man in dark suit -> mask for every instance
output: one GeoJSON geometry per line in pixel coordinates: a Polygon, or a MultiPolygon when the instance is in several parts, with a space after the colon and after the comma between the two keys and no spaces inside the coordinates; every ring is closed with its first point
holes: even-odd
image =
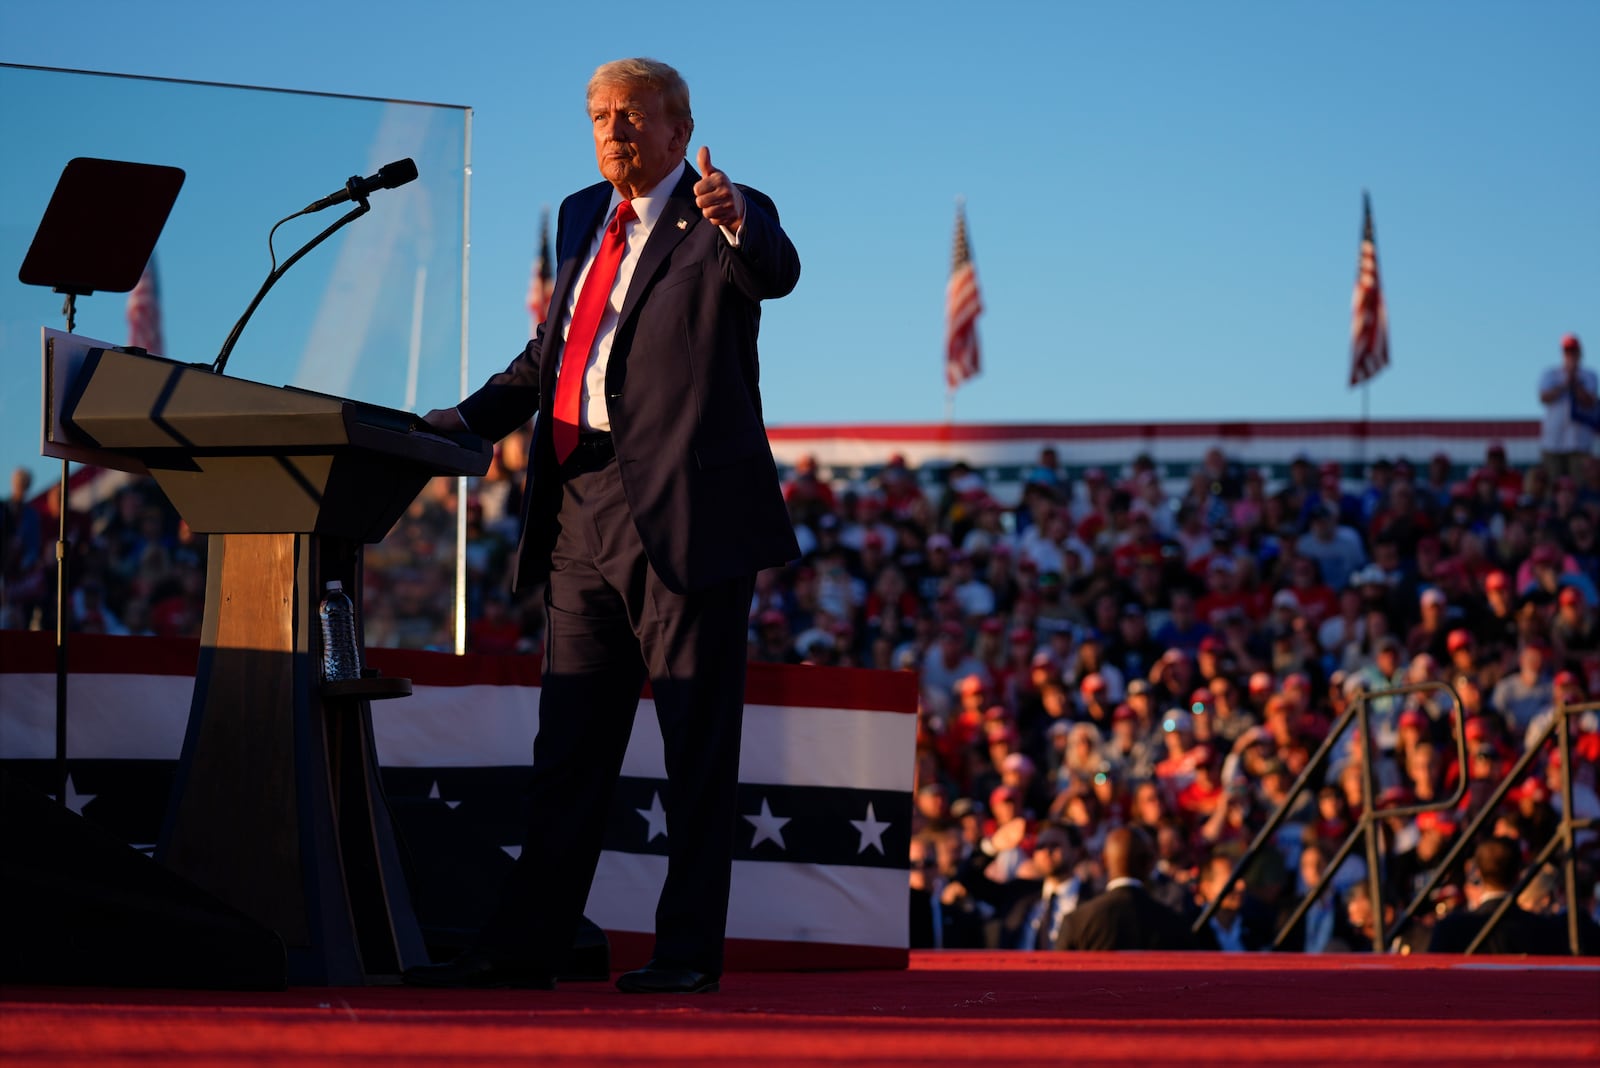
{"type": "Polygon", "coordinates": [[[1017,878],[1004,885],[1005,903],[1000,912],[1000,940],[1005,948],[1028,950],[1061,950],[1064,923],[1093,893],[1074,872],[1084,857],[1082,834],[1076,825],[1051,822],[1036,835],[1030,855],[1031,877],[1017,878]]]}
{"type": "Polygon", "coordinates": [[[586,97],[602,182],[566,198],[559,211],[557,273],[547,322],[510,365],[454,408],[427,413],[429,424],[500,439],[536,415],[515,581],[524,586],[546,580],[547,627],[527,838],[496,911],[471,950],[452,962],[408,970],[407,982],[437,986],[548,986],[581,920],[642,684],[650,681],[665,747],[668,870],[656,913],[655,959],[617,982],[627,992],[705,992],[717,989],[722,967],[730,882],[745,671],[747,616],[756,572],[798,557],[762,417],[757,344],[761,300],[787,295],[799,278],[799,259],[767,196],[729,181],[701,147],[698,174],[684,158],[694,126],[687,87],[674,69],[655,60],[628,59],[602,65],[590,80],[586,97]]]}
{"type": "Polygon", "coordinates": [[[958,828],[926,831],[913,837],[910,846],[910,946],[915,949],[984,949],[986,944],[989,917],[986,909],[959,880],[962,867],[962,842],[958,828]]]}
{"type": "Polygon", "coordinates": [[[1108,879],[1104,891],[1066,917],[1058,944],[1065,950],[1177,950],[1189,947],[1189,929],[1179,914],[1154,900],[1143,885],[1155,861],[1154,849],[1144,831],[1128,825],[1108,832],[1102,850],[1102,863],[1108,879]]]}
{"type": "MultiPolygon", "coordinates": [[[[1464,953],[1516,884],[1520,865],[1520,847],[1514,839],[1495,837],[1479,842],[1468,868],[1467,889],[1469,908],[1443,917],[1435,924],[1428,950],[1437,953],[1464,953]]],[[[1548,918],[1527,912],[1513,901],[1505,915],[1477,949],[1484,954],[1526,954],[1553,955],[1565,952],[1558,930],[1548,918]]]]}

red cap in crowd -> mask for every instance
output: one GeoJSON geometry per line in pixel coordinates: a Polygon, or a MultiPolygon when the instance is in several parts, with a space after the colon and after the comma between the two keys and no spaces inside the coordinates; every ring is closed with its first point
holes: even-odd
{"type": "Polygon", "coordinates": [[[1474,644],[1473,636],[1469,630],[1457,628],[1449,632],[1447,639],[1447,649],[1452,654],[1461,650],[1473,648],[1474,644]]]}
{"type": "Polygon", "coordinates": [[[1454,834],[1458,828],[1455,821],[1446,814],[1438,811],[1425,811],[1416,816],[1416,825],[1420,831],[1435,831],[1442,835],[1448,836],[1454,834]]]}
{"type": "Polygon", "coordinates": [[[994,789],[991,793],[989,800],[991,811],[1003,802],[1009,802],[1015,805],[1020,803],[1021,797],[1020,791],[1014,787],[1008,786],[1001,786],[994,789]]]}
{"type": "Polygon", "coordinates": [[[1576,334],[1568,333],[1561,338],[1561,346],[1564,351],[1577,351],[1581,352],[1581,343],[1576,334]]]}
{"type": "Polygon", "coordinates": [[[1582,602],[1582,594],[1576,587],[1569,585],[1562,587],[1558,597],[1559,603],[1564,606],[1580,605],[1582,602]]]}
{"type": "Polygon", "coordinates": [[[1509,578],[1504,571],[1496,570],[1488,573],[1484,580],[1485,590],[1503,590],[1509,587],[1509,578]]]}
{"type": "Polygon", "coordinates": [[[1403,787],[1394,786],[1385,789],[1379,795],[1376,802],[1378,809],[1402,807],[1410,803],[1412,799],[1410,791],[1403,787]]]}
{"type": "Polygon", "coordinates": [[[1550,797],[1550,793],[1544,782],[1537,778],[1529,777],[1511,790],[1508,795],[1513,801],[1529,800],[1539,802],[1547,801],[1550,797]]]}

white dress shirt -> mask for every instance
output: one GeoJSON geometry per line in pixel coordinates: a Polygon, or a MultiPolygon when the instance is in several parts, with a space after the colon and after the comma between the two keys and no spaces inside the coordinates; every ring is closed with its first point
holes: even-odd
{"type": "MultiPolygon", "coordinates": [[[[610,432],[610,422],[605,400],[606,371],[623,303],[640,255],[653,229],[666,207],[668,197],[684,173],[687,161],[680,161],[670,174],[644,195],[632,199],[631,204],[636,218],[625,226],[625,247],[606,307],[602,314],[593,349],[587,354],[580,408],[580,427],[583,431],[610,432]]],[[[598,254],[605,229],[623,198],[614,189],[600,226],[592,236],[582,269],[570,290],[561,317],[561,337],[565,340],[579,295],[598,254]]],[[[563,363],[570,354],[563,350],[563,363]]]]}

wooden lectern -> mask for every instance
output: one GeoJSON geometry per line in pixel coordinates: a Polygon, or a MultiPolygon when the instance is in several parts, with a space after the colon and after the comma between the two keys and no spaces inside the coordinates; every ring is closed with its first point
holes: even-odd
{"type": "Polygon", "coordinates": [[[432,476],[483,474],[493,447],[470,435],[442,437],[411,414],[317,393],[265,385],[46,329],[44,454],[150,474],[193,530],[211,535],[201,648],[187,733],[157,858],[193,883],[279,933],[287,949],[291,984],[355,985],[388,979],[428,959],[407,887],[379,775],[371,725],[370,700],[410,694],[410,680],[375,678],[328,684],[320,680],[319,598],[328,580],[339,579],[360,609],[363,545],[383,538],[432,476]]]}

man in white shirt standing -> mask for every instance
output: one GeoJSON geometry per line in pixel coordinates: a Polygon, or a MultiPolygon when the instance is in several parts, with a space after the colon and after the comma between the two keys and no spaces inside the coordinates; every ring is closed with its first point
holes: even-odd
{"type": "Polygon", "coordinates": [[[1595,371],[1581,367],[1582,351],[1578,336],[1569,333],[1561,339],[1562,364],[1545,370],[1539,381],[1539,398],[1545,407],[1541,436],[1541,451],[1544,465],[1553,478],[1562,475],[1580,476],[1584,458],[1592,453],[1595,431],[1591,424],[1574,418],[1574,406],[1593,411],[1600,388],[1595,371]]]}

